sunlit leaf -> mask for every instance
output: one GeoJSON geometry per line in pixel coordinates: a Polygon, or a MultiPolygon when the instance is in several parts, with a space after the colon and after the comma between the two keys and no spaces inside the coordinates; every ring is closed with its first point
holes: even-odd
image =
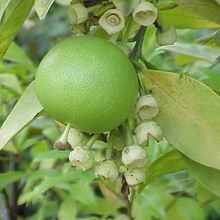
{"type": "Polygon", "coordinates": [[[160,111],[159,115],[154,119],[160,126],[166,139],[175,147],[190,158],[202,164],[215,168],[220,169],[220,125],[220,97],[216,94],[207,86],[197,81],[186,76],[174,73],[155,71],[145,71],[141,76],[144,86],[146,91],[151,91],[153,96],[155,97],[159,104],[160,111]]]}
{"type": "MultiPolygon", "coordinates": [[[[176,42],[175,44],[171,45],[163,46],[157,49],[160,50],[164,50],[171,51],[177,53],[186,55],[206,60],[211,62],[215,62],[218,56],[219,58],[220,54],[220,50],[214,49],[210,47],[206,46],[197,45],[193,44],[189,44],[176,42]]],[[[194,60],[191,58],[193,63],[194,60]]]]}
{"type": "Polygon", "coordinates": [[[0,74],[0,84],[5,87],[9,89],[18,94],[21,94],[22,92],[22,90],[17,77],[15,76],[17,75],[10,74],[4,73],[6,74],[0,74]]]}
{"type": "Polygon", "coordinates": [[[29,13],[33,5],[34,1],[35,0],[19,0],[15,1],[10,1],[6,9],[7,15],[4,19],[1,20],[0,27],[0,59],[1,59],[7,50],[9,46],[18,32],[23,23],[25,19],[29,13]]]}
{"type": "Polygon", "coordinates": [[[161,11],[161,19],[165,25],[170,25],[180,29],[191,28],[200,29],[211,28],[215,28],[220,27],[220,19],[218,15],[220,11],[220,6],[216,3],[214,1],[206,0],[182,0],[178,2],[177,6],[176,7],[174,3],[174,6],[168,9],[164,10],[161,11]]]}
{"type": "Polygon", "coordinates": [[[46,16],[50,8],[54,2],[56,0],[35,0],[35,6],[34,4],[35,10],[41,21],[42,20],[46,17],[46,16]]]}
{"type": "Polygon", "coordinates": [[[21,129],[33,120],[42,110],[43,109],[36,96],[34,89],[34,83],[31,83],[24,92],[21,97],[16,104],[14,108],[8,116],[2,126],[0,130],[0,149],[4,147],[10,140],[14,135],[18,133],[21,129]]]}
{"type": "Polygon", "coordinates": [[[1,19],[5,10],[7,6],[11,0],[0,0],[0,22],[1,20],[1,19]]]}

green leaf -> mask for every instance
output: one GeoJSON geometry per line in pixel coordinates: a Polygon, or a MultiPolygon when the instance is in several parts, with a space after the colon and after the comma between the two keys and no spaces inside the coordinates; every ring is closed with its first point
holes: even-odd
{"type": "Polygon", "coordinates": [[[216,94],[207,86],[195,80],[180,74],[148,70],[141,74],[142,82],[147,92],[151,91],[153,95],[159,103],[160,113],[155,119],[161,128],[166,139],[175,147],[190,158],[202,164],[218,169],[220,169],[220,124],[220,97],[216,94]]]}
{"type": "Polygon", "coordinates": [[[175,44],[171,45],[163,46],[157,49],[160,50],[166,50],[181,54],[187,55],[189,56],[198,58],[206,60],[211,62],[215,62],[216,60],[220,55],[220,51],[216,49],[206,46],[197,45],[193,44],[189,44],[176,42],[175,44]]]}
{"type": "Polygon", "coordinates": [[[174,151],[171,151],[162,156],[150,165],[150,166],[147,171],[146,179],[146,183],[148,183],[149,184],[154,178],[159,176],[163,174],[166,174],[176,172],[185,169],[185,165],[181,155],[177,150],[172,150],[174,151]],[[175,165],[175,166],[173,165],[174,163],[175,165]]]}
{"type": "Polygon", "coordinates": [[[1,19],[3,15],[6,8],[11,0],[0,0],[0,22],[1,20],[1,19]]]}
{"type": "Polygon", "coordinates": [[[34,3],[35,10],[41,21],[42,20],[46,17],[46,16],[50,8],[54,2],[56,0],[35,0],[35,5],[34,3]]]}
{"type": "Polygon", "coordinates": [[[53,187],[64,182],[64,183],[73,182],[81,178],[83,178],[83,173],[81,172],[74,172],[70,173],[62,174],[59,176],[58,175],[44,180],[35,187],[34,190],[31,191],[27,193],[21,195],[18,202],[20,204],[22,204],[28,201],[30,201],[39,198],[42,193],[43,193],[52,187],[53,187]]]}
{"type": "Polygon", "coordinates": [[[220,171],[216,169],[211,168],[200,164],[186,157],[183,157],[186,163],[187,167],[192,174],[198,181],[200,184],[211,192],[219,197],[220,197],[220,183],[219,185],[220,179],[220,171]]]}
{"type": "Polygon", "coordinates": [[[16,1],[11,1],[8,5],[6,9],[7,15],[4,19],[1,20],[0,27],[0,59],[1,59],[7,50],[9,46],[18,32],[23,23],[25,19],[29,13],[33,5],[34,1],[35,0],[18,0],[16,1]]]}
{"type": "Polygon", "coordinates": [[[32,82],[27,88],[22,95],[16,104],[14,108],[8,116],[2,126],[0,130],[0,149],[2,149],[10,140],[13,136],[17,134],[20,130],[34,119],[43,109],[43,108],[39,102],[35,93],[34,88],[34,82],[32,82]]]}
{"type": "Polygon", "coordinates": [[[160,16],[163,23],[163,25],[173,26],[176,28],[180,29],[193,28],[197,29],[216,28],[220,27],[220,19],[218,15],[219,15],[220,11],[220,6],[216,3],[212,1],[206,0],[200,1],[196,0],[190,1],[182,1],[176,6],[178,7],[173,7],[170,9],[161,10],[160,16]]]}
{"type": "Polygon", "coordinates": [[[8,60],[24,65],[29,71],[33,71],[34,70],[34,66],[30,59],[25,53],[16,43],[12,42],[4,56],[5,61],[6,60],[8,60]]]}
{"type": "Polygon", "coordinates": [[[9,172],[0,174],[0,191],[5,187],[10,184],[19,180],[26,175],[25,174],[25,173],[18,171],[13,171],[9,172]]]}
{"type": "Polygon", "coordinates": [[[190,198],[183,197],[178,199],[177,199],[169,208],[166,214],[166,216],[165,220],[177,219],[180,220],[204,220],[206,219],[205,210],[201,207],[199,205],[196,201],[190,198]]]}
{"type": "Polygon", "coordinates": [[[58,212],[58,219],[67,220],[75,219],[77,214],[77,210],[76,206],[75,201],[73,198],[69,197],[68,197],[63,201],[62,202],[58,212]]]}
{"type": "Polygon", "coordinates": [[[179,7],[191,14],[200,16],[201,18],[205,18],[210,21],[212,21],[218,24],[220,24],[220,19],[219,15],[220,11],[220,7],[217,3],[212,0],[180,0],[179,7]]]}
{"type": "Polygon", "coordinates": [[[49,151],[45,153],[39,154],[41,155],[37,155],[34,159],[35,164],[37,162],[43,161],[47,159],[64,159],[68,158],[69,154],[70,151],[66,151],[52,150],[53,151],[49,151]]]}
{"type": "Polygon", "coordinates": [[[22,93],[22,89],[21,88],[17,77],[15,76],[17,75],[10,74],[4,73],[6,74],[0,74],[0,84],[5,87],[11,90],[17,94],[20,95],[22,93]]]}

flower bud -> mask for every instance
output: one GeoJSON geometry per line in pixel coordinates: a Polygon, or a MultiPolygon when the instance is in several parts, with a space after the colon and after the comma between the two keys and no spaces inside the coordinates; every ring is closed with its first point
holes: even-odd
{"type": "Polygon", "coordinates": [[[77,4],[70,5],[69,11],[68,11],[70,19],[72,24],[79,24],[85,22],[88,18],[88,12],[86,8],[80,3],[75,3],[77,4]]]}
{"type": "Polygon", "coordinates": [[[148,26],[154,23],[157,17],[157,8],[153,7],[155,6],[149,2],[141,1],[135,8],[133,12],[133,16],[135,21],[139,24],[144,26],[148,26]]]}
{"type": "Polygon", "coordinates": [[[157,124],[156,122],[144,122],[136,127],[135,131],[137,138],[139,144],[145,146],[148,144],[149,135],[150,135],[159,142],[161,141],[163,137],[162,132],[160,128],[157,124]]]}
{"type": "Polygon", "coordinates": [[[132,146],[125,147],[122,153],[122,161],[125,165],[127,167],[130,169],[138,168],[142,168],[146,166],[147,162],[147,157],[146,153],[144,149],[138,145],[130,145],[132,146]]]}
{"type": "Polygon", "coordinates": [[[84,149],[80,147],[76,147],[70,152],[69,157],[70,163],[75,167],[84,171],[85,171],[92,167],[93,163],[93,157],[91,153],[86,149],[84,149]]]}
{"type": "Polygon", "coordinates": [[[107,180],[115,180],[118,176],[118,170],[117,166],[113,161],[109,160],[102,162],[100,162],[98,163],[95,169],[95,173],[96,177],[102,177],[107,180]]]}
{"type": "Polygon", "coordinates": [[[73,148],[77,146],[83,147],[81,146],[83,146],[88,142],[89,138],[81,132],[79,130],[72,128],[71,128],[69,132],[67,140],[68,140],[68,142],[71,146],[73,148]]]}
{"type": "Polygon", "coordinates": [[[167,45],[171,45],[175,43],[177,39],[177,34],[175,28],[172,27],[166,30],[167,31],[162,31],[158,29],[157,28],[156,35],[156,39],[157,43],[161,46],[167,45]]]}
{"type": "Polygon", "coordinates": [[[132,12],[137,4],[141,1],[139,0],[113,0],[113,3],[116,7],[118,9],[126,16],[132,12]]]}
{"type": "Polygon", "coordinates": [[[143,169],[135,169],[133,170],[127,170],[124,174],[126,181],[129,186],[135,186],[140,184],[144,182],[145,180],[145,173],[143,169]]]}
{"type": "Polygon", "coordinates": [[[158,104],[154,97],[151,95],[144,95],[146,96],[142,96],[138,99],[136,107],[136,112],[142,120],[149,119],[155,117],[159,112],[158,104]]]}
{"type": "Polygon", "coordinates": [[[120,31],[124,28],[125,24],[124,16],[123,15],[119,10],[115,9],[110,9],[103,14],[99,20],[99,24],[109,35],[114,34],[120,31]]]}
{"type": "Polygon", "coordinates": [[[67,139],[69,138],[67,138],[71,128],[70,124],[67,124],[66,128],[65,128],[63,133],[59,139],[54,143],[54,148],[59,150],[63,150],[70,149],[71,147],[67,139]]]}

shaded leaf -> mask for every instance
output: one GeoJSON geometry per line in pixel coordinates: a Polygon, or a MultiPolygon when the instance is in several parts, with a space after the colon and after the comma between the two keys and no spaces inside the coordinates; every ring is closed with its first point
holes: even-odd
{"type": "Polygon", "coordinates": [[[7,16],[5,16],[4,20],[3,18],[0,24],[0,59],[1,59],[7,50],[9,46],[18,32],[28,14],[33,6],[34,0],[18,0],[16,1],[11,1],[6,8],[7,16]]]}
{"type": "Polygon", "coordinates": [[[63,220],[69,220],[73,219],[72,220],[76,218],[77,210],[76,204],[74,199],[70,197],[68,197],[63,201],[62,201],[61,205],[58,211],[58,219],[63,220]]]}
{"type": "Polygon", "coordinates": [[[16,43],[12,42],[9,47],[7,51],[4,56],[5,61],[6,60],[9,60],[17,63],[22,64],[29,70],[32,71],[34,70],[34,66],[30,59],[25,53],[16,43]]]}
{"type": "Polygon", "coordinates": [[[21,204],[25,203],[25,202],[33,200],[39,198],[40,195],[52,187],[64,182],[64,183],[73,182],[81,178],[83,178],[83,173],[81,172],[74,172],[70,173],[70,172],[68,173],[59,175],[59,176],[50,177],[50,178],[44,180],[35,187],[34,190],[31,191],[27,193],[22,194],[19,199],[18,203],[21,204]]]}
{"type": "Polygon", "coordinates": [[[220,135],[219,137],[220,129],[219,125],[220,123],[220,97],[216,94],[207,86],[197,81],[186,76],[174,73],[155,71],[146,71],[140,75],[146,91],[151,91],[153,96],[155,97],[159,104],[160,111],[159,115],[154,119],[160,126],[166,139],[175,147],[190,158],[202,164],[215,168],[220,169],[220,135]]]}
{"type": "Polygon", "coordinates": [[[204,220],[206,219],[206,215],[205,210],[201,207],[199,205],[196,201],[190,198],[183,197],[178,199],[177,199],[169,208],[166,214],[166,216],[165,220],[177,219],[180,220],[193,220],[191,219],[200,220],[204,220]]]}
{"type": "Polygon", "coordinates": [[[12,172],[8,172],[0,174],[0,190],[1,190],[5,187],[11,183],[12,183],[21,179],[21,178],[25,176],[25,173],[18,171],[10,171],[12,172]]]}
{"type": "Polygon", "coordinates": [[[154,162],[151,164],[147,171],[146,179],[146,183],[148,183],[149,184],[154,178],[159,176],[163,174],[166,174],[179,171],[185,169],[185,165],[181,155],[178,151],[174,150],[167,153],[159,158],[154,162]],[[175,167],[174,165],[175,163],[175,167]]]}
{"type": "Polygon", "coordinates": [[[45,153],[40,154],[40,155],[35,156],[34,161],[34,162],[38,162],[48,159],[67,159],[69,155],[69,152],[71,151],[67,151],[51,150],[53,151],[49,151],[45,153]]]}
{"type": "Polygon", "coordinates": [[[220,181],[220,171],[216,169],[211,168],[200,164],[186,157],[183,157],[189,170],[202,186],[203,186],[211,192],[220,197],[220,187],[219,183],[220,181]]]}
{"type": "Polygon", "coordinates": [[[21,97],[16,104],[14,108],[8,116],[2,126],[0,130],[0,149],[4,147],[10,140],[14,135],[18,133],[21,129],[33,120],[37,115],[37,114],[41,112],[43,108],[42,107],[37,98],[34,89],[34,83],[32,82],[27,88],[24,92],[21,97]]]}

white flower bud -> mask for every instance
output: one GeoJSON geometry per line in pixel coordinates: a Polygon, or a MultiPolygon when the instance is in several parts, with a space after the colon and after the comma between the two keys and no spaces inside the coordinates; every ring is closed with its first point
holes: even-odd
{"type": "Polygon", "coordinates": [[[115,180],[118,176],[118,170],[117,166],[113,161],[109,160],[106,161],[98,163],[95,169],[95,173],[96,177],[104,177],[104,179],[109,180],[115,180]]]}
{"type": "Polygon", "coordinates": [[[81,147],[85,145],[88,142],[89,138],[81,132],[79,130],[72,128],[71,128],[69,132],[67,140],[68,142],[71,146],[73,148],[77,146],[81,146],[81,147]]]}
{"type": "Polygon", "coordinates": [[[66,128],[65,128],[63,133],[59,139],[54,143],[54,148],[60,150],[65,150],[71,148],[70,144],[68,142],[67,138],[71,128],[70,124],[67,124],[66,128]]]}
{"type": "Polygon", "coordinates": [[[85,7],[80,3],[75,3],[77,4],[70,5],[69,11],[67,12],[69,12],[69,16],[72,24],[78,24],[82,23],[88,19],[88,12],[86,8],[87,7],[85,7]]]}
{"type": "Polygon", "coordinates": [[[156,39],[157,43],[161,46],[167,45],[171,45],[175,43],[177,40],[177,34],[175,28],[172,27],[166,30],[167,31],[162,31],[158,29],[157,28],[156,35],[156,39]]]}
{"type": "Polygon", "coordinates": [[[135,21],[139,24],[144,26],[148,26],[154,23],[157,18],[157,9],[154,5],[149,2],[141,1],[135,8],[133,12],[133,16],[135,21]]]}
{"type": "Polygon", "coordinates": [[[144,95],[146,96],[142,96],[138,99],[136,107],[136,112],[142,120],[149,119],[155,117],[159,112],[158,104],[154,97],[151,95],[144,95]]]}
{"type": "Polygon", "coordinates": [[[103,14],[99,20],[99,24],[109,35],[114,34],[120,31],[124,28],[125,24],[125,20],[123,15],[119,10],[115,9],[110,9],[103,14]]]}
{"type": "Polygon", "coordinates": [[[131,1],[127,0],[112,0],[117,9],[119,9],[123,14],[127,16],[129,14],[133,11],[135,7],[140,1],[141,0],[129,0],[131,1]]]}
{"type": "Polygon", "coordinates": [[[122,161],[126,167],[128,167],[130,169],[138,168],[142,168],[146,166],[147,162],[147,157],[146,153],[144,149],[138,145],[130,145],[132,146],[125,147],[122,153],[122,161]]]}
{"type": "Polygon", "coordinates": [[[156,122],[144,122],[136,127],[135,131],[137,138],[139,144],[145,146],[148,144],[148,140],[150,135],[159,142],[163,139],[163,136],[162,131],[159,126],[158,126],[156,122]]]}
{"type": "Polygon", "coordinates": [[[80,147],[76,147],[70,152],[69,157],[70,163],[75,167],[84,171],[85,171],[92,167],[93,163],[93,158],[92,153],[87,150],[80,147]]]}
{"type": "Polygon", "coordinates": [[[135,186],[140,184],[144,182],[145,180],[145,173],[143,169],[135,169],[133,170],[127,170],[124,174],[126,181],[129,186],[135,186]]]}

